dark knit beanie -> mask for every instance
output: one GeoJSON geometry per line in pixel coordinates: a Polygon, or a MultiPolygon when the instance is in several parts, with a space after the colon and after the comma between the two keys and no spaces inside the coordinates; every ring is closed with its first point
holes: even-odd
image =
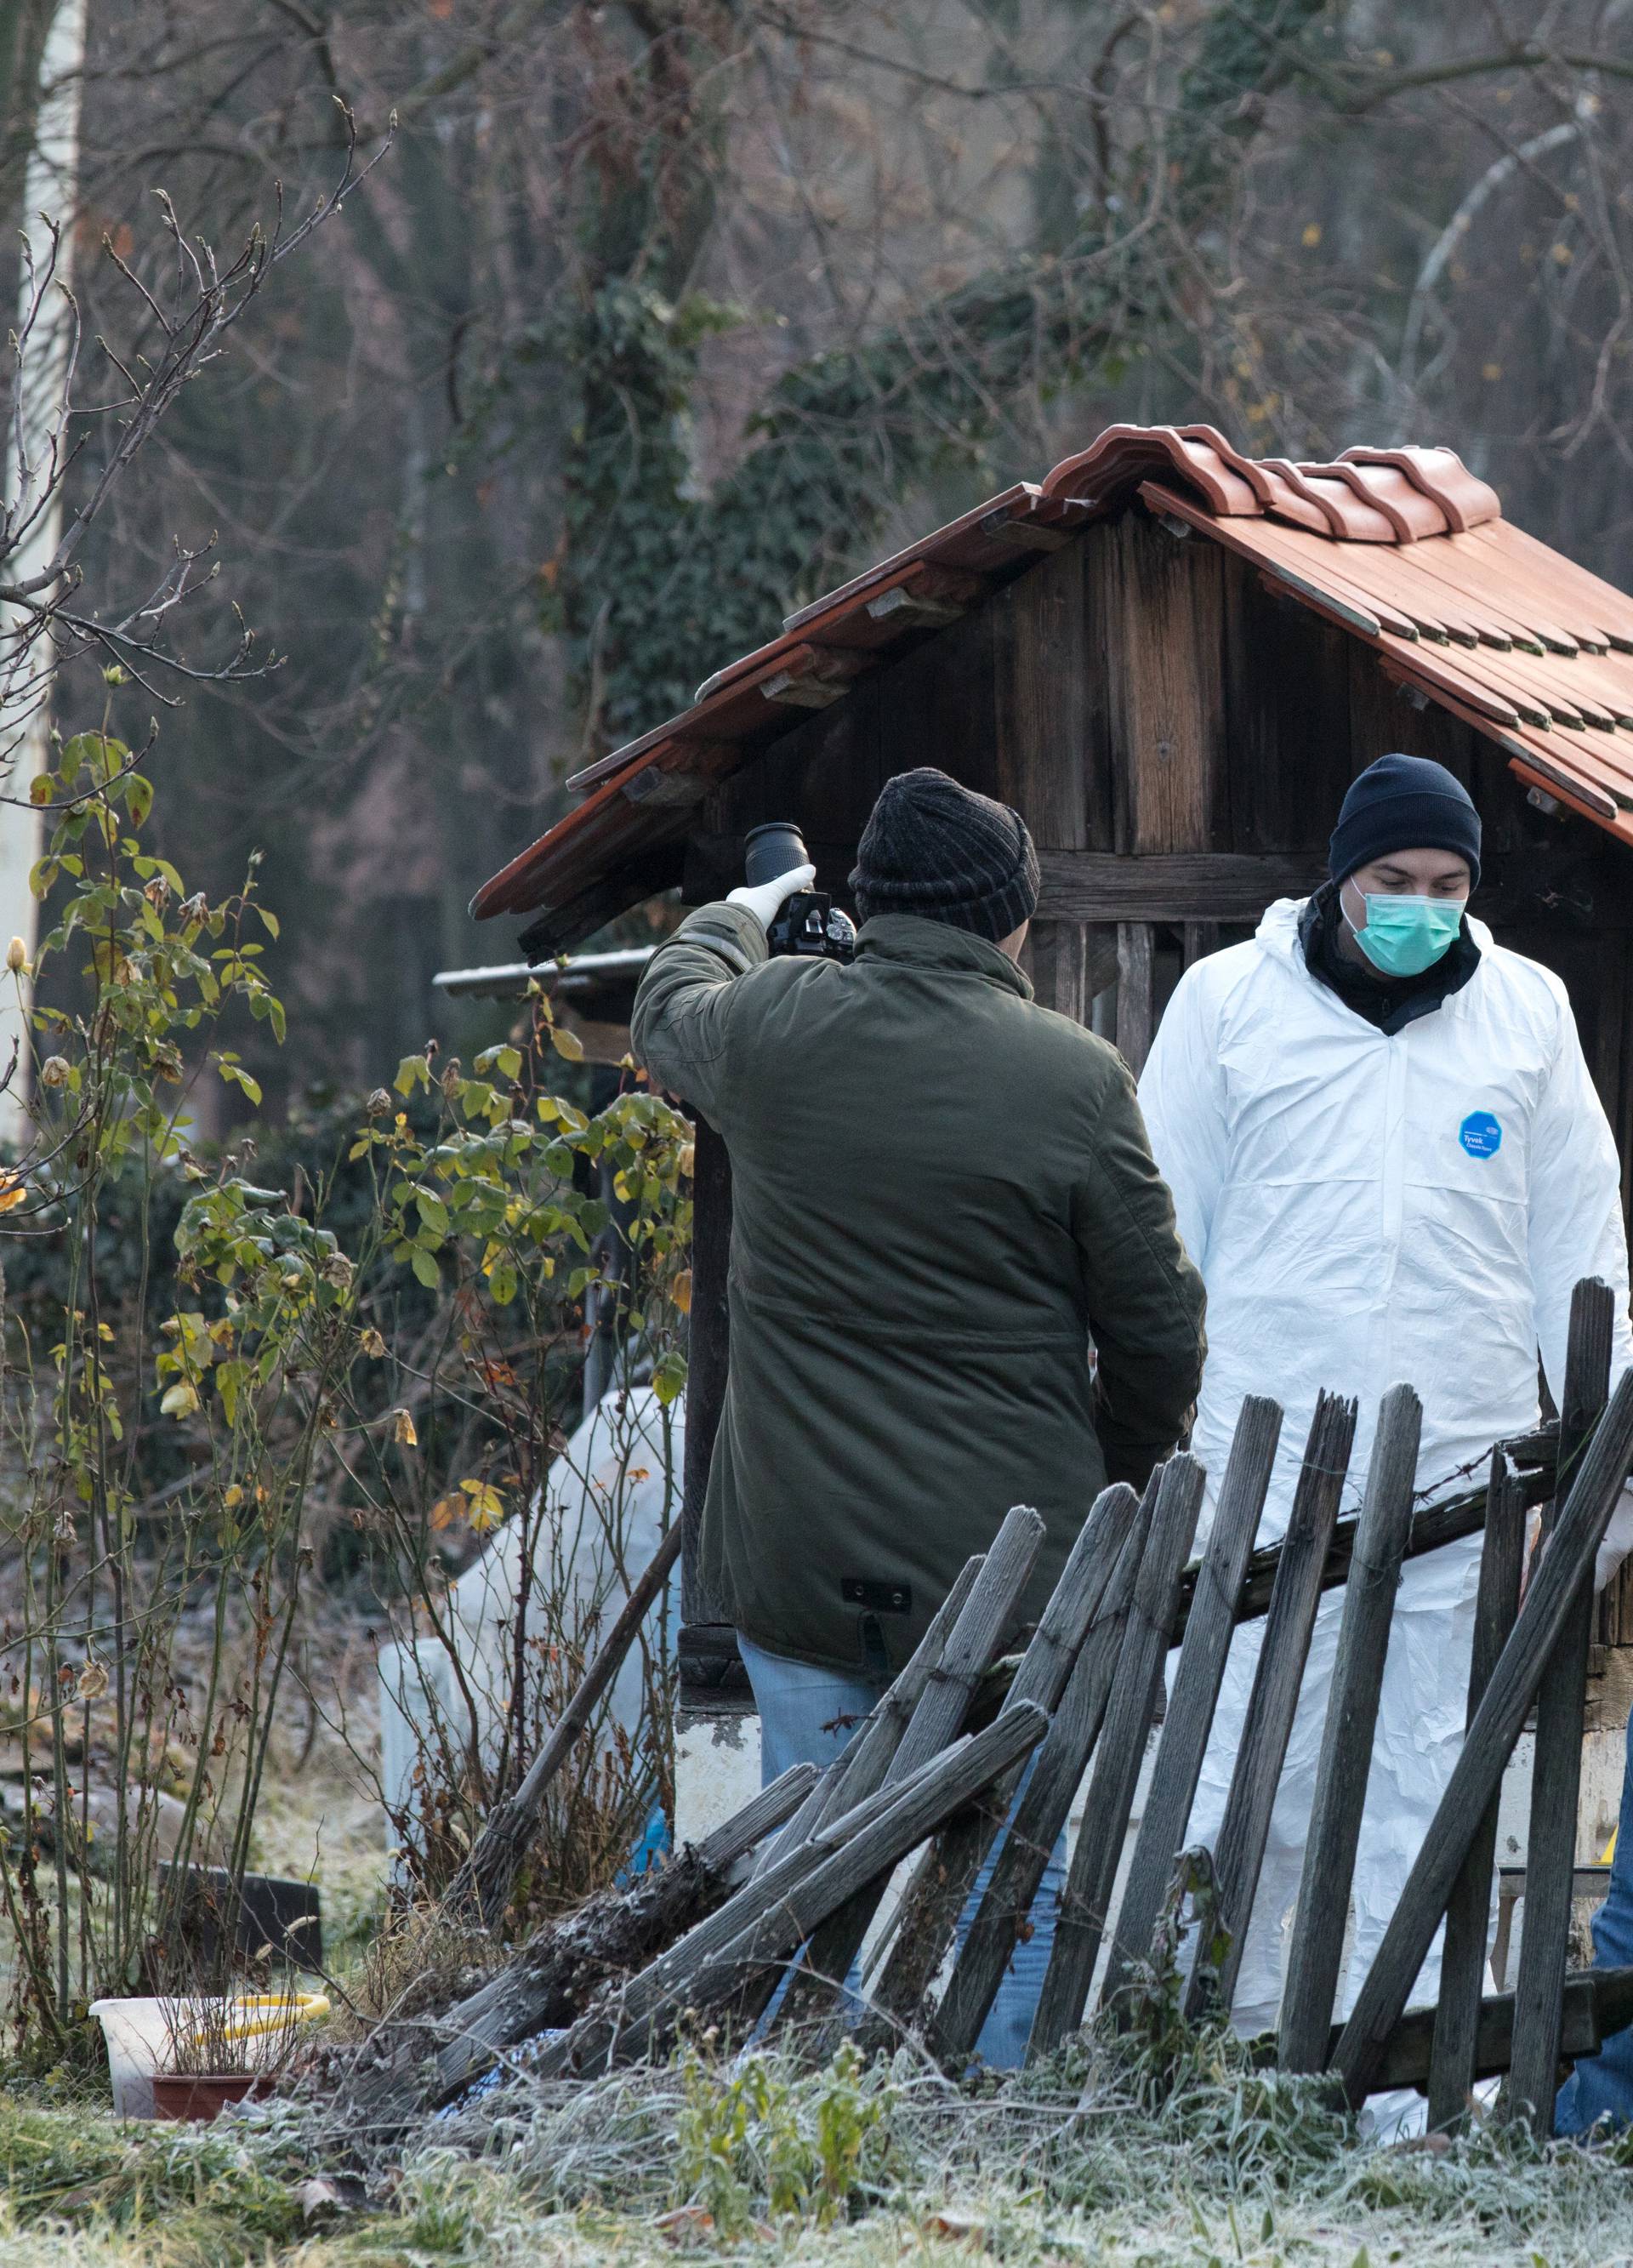
{"type": "Polygon", "coordinates": [[[938,769],[923,766],[888,779],[870,814],[850,880],[861,919],[897,912],[937,920],[997,941],[1019,928],[1036,909],[1040,868],[1030,833],[1019,814],[1004,804],[967,790],[938,769]]]}
{"type": "Polygon", "coordinates": [[[1449,770],[1433,761],[1393,753],[1379,758],[1353,781],[1344,799],[1328,850],[1331,877],[1341,882],[1361,866],[1395,851],[1415,849],[1439,850],[1462,857],[1469,865],[1473,885],[1479,885],[1482,821],[1468,792],[1449,770]]]}

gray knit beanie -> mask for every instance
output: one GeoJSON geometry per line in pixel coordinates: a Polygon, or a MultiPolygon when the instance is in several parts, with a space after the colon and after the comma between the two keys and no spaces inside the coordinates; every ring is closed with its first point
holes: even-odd
{"type": "Polygon", "coordinates": [[[861,920],[894,912],[938,920],[997,942],[1021,926],[1036,909],[1040,868],[1030,833],[1019,814],[1007,806],[965,788],[940,770],[923,766],[889,778],[878,798],[858,846],[857,863],[849,879],[861,920]]]}

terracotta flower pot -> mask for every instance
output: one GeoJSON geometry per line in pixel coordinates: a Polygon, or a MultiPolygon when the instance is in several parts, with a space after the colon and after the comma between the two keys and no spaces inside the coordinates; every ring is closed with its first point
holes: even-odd
{"type": "Polygon", "coordinates": [[[224,2106],[253,2096],[262,2097],[273,2092],[273,2081],[265,2074],[246,2073],[189,2074],[156,2074],[152,2081],[155,2113],[160,2118],[200,2122],[212,2121],[224,2106]]]}

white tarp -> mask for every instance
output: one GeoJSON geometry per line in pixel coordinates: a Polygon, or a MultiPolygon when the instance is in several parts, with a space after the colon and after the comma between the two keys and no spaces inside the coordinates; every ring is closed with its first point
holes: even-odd
{"type": "MultiPolygon", "coordinates": [[[[679,1516],[684,1450],[684,1395],[666,1414],[650,1386],[609,1392],[579,1426],[548,1471],[542,1517],[535,1511],[526,1522],[533,1599],[526,1627],[542,1630],[541,1601],[561,1601],[592,1652],[595,1631],[611,1623],[651,1558],[666,1526],[679,1516]]],[[[523,1521],[512,1518],[497,1532],[490,1547],[437,1602],[441,1632],[423,1631],[381,1647],[382,1794],[389,1814],[412,1808],[414,1771],[427,1743],[447,1740],[458,1754],[471,1739],[473,1715],[481,1751],[490,1763],[497,1750],[514,1676],[514,1643],[525,1535],[523,1521]]],[[[632,1647],[610,1690],[609,1719],[633,1731],[642,1714],[644,1666],[639,1645],[632,1647]]],[[[648,1635],[656,1639],[665,1609],[662,1600],[652,1609],[648,1635]]],[[[669,1613],[678,1622],[678,1580],[668,1587],[669,1613]]]]}

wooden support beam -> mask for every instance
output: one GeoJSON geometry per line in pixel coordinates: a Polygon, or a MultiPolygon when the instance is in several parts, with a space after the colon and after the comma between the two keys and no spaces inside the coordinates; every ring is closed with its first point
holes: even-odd
{"type": "Polygon", "coordinates": [[[1422,1403],[1410,1386],[1398,1385],[1387,1394],[1380,1408],[1339,1634],[1299,1888],[1298,1914],[1280,2020],[1281,2069],[1306,2073],[1322,2069],[1327,2057],[1391,1626],[1404,1547],[1409,1531],[1422,1423],[1422,1403]]]}
{"type": "Polygon", "coordinates": [[[1623,1375],[1579,1465],[1551,1542],[1529,1584],[1519,1616],[1474,1718],[1459,1758],[1333,2058],[1352,2104],[1358,2106],[1372,2089],[1389,2036],[1398,2021],[1526,1714],[1583,1585],[1591,1583],[1593,1561],[1633,1462],[1633,1371],[1623,1375]]]}
{"type": "MultiPolygon", "coordinates": [[[[1274,1801],[1293,1722],[1320,1590],[1320,1580],[1352,1446],[1357,1409],[1354,1401],[1322,1393],[1318,1397],[1273,1593],[1234,1771],[1214,1854],[1219,1922],[1231,1939],[1216,1981],[1221,2006],[1229,2011],[1256,1896],[1274,1801]]],[[[1199,2018],[1214,1987],[1213,1974],[1199,1962],[1188,1992],[1187,2012],[1199,2018]]]]}
{"type": "MultiPolygon", "coordinates": [[[[1478,1488],[1460,1491],[1427,1506],[1414,1517],[1404,1557],[1410,1560],[1482,1530],[1486,1519],[1487,1491],[1483,1482],[1478,1488]]],[[[1514,1468],[1517,1485],[1527,1507],[1553,1493],[1556,1433],[1550,1425],[1536,1432],[1501,1445],[1514,1468]]],[[[1234,1611],[1237,1622],[1257,1619],[1269,1610],[1284,1547],[1278,1543],[1260,1548],[1251,1555],[1234,1611]]],[[[1354,1518],[1338,1522],[1320,1580],[1322,1591],[1342,1587],[1348,1580],[1357,1527],[1354,1518]]],[[[1179,1643],[1188,1625],[1197,1576],[1190,1570],[1182,1580],[1174,1642],[1179,1643]]]]}
{"type": "Polygon", "coordinates": [[[688,1397],[681,1517],[681,1615],[683,1623],[708,1624],[720,1619],[714,1604],[705,1594],[701,1576],[702,1523],[711,1460],[725,1395],[729,1355],[727,1293],[732,1213],[731,1167],[725,1141],[700,1112],[692,1112],[695,1131],[692,1298],[689,1314],[688,1397]]]}
{"type": "MultiPolygon", "coordinates": [[[[1269,904],[1280,898],[1305,898],[1326,879],[1326,860],[1319,853],[1239,853],[1186,850],[1132,856],[1099,850],[1041,847],[1040,852],[1041,885],[1037,919],[1089,923],[1146,922],[1182,926],[1188,924],[1256,924],[1269,904]]],[[[1561,917],[1554,903],[1561,894],[1556,865],[1528,853],[1494,854],[1473,903],[1473,911],[1498,928],[1561,917]]],[[[1598,926],[1623,933],[1633,920],[1633,893],[1617,897],[1609,887],[1598,884],[1592,895],[1591,920],[1598,926]]],[[[1582,918],[1567,905],[1564,915],[1574,922],[1582,918]]]]}
{"type": "MultiPolygon", "coordinates": [[[[1562,1997],[1562,2055],[1571,2059],[1597,2053],[1606,2040],[1633,2023],[1633,1966],[1575,1971],[1567,1976],[1562,1997]]],[[[1431,2086],[1431,2039],[1437,2011],[1431,2007],[1406,2011],[1391,2034],[1374,2077],[1373,2092],[1431,2086]]],[[[1508,2072],[1512,2058],[1514,2016],[1513,1995],[1499,1994],[1479,2000],[1470,2030],[1472,2078],[1494,2078],[1508,2072]]],[[[1269,2067],[1275,2060],[1275,2036],[1263,2035],[1253,2043],[1254,2058],[1262,2067],[1269,2067]]],[[[1332,2040],[1335,2048],[1340,2033],[1335,2026],[1332,2040]]]]}
{"type": "Polygon", "coordinates": [[[685,807],[702,802],[717,782],[702,770],[678,764],[664,766],[654,763],[633,772],[620,790],[625,799],[632,804],[654,807],[685,807]]]}
{"type": "MultiPolygon", "coordinates": [[[[1498,1818],[1498,1798],[1492,1797],[1455,1882],[1448,1906],[1428,2086],[1430,2129],[1445,2132],[1467,2117],[1478,2066],[1477,2030],[1481,2017],[1498,1818]]],[[[1488,1486],[1486,1525],[1475,1608],[1467,1722],[1470,1726],[1518,1613],[1526,1515],[1523,1489],[1501,1446],[1493,1451],[1488,1486]]]]}
{"type": "Polygon", "coordinates": [[[803,645],[791,649],[774,673],[762,681],[758,688],[764,701],[804,709],[827,708],[843,697],[866,658],[831,647],[803,645]]]}
{"type": "Polygon", "coordinates": [[[1015,549],[1041,554],[1061,549],[1071,540],[1070,534],[1062,528],[1024,519],[1011,519],[1005,512],[997,512],[989,514],[980,521],[981,533],[989,539],[1015,549]]]}
{"type": "Polygon", "coordinates": [[[1242,1579],[1268,1492],[1284,1415],[1277,1403],[1250,1395],[1242,1403],[1201,1568],[1195,1578],[1195,1598],[1165,1719],[1162,1738],[1120,1909],[1100,2004],[1109,2007],[1128,1983],[1134,1967],[1146,1960],[1162,1901],[1185,1835],[1228,1655],[1242,1579]]]}
{"type": "MultiPolygon", "coordinates": [[[[1560,2001],[1568,1956],[1587,1664],[1593,1613],[1591,1562],[1583,1573],[1539,1688],[1527,1845],[1526,1913],[1516,1983],[1514,2051],[1508,2099],[1509,2116],[1527,2119],[1540,2140],[1552,2136],[1560,2036],[1560,2001]]],[[[1615,1295],[1602,1280],[1588,1279],[1576,1285],[1571,1305],[1560,1424],[1560,1473],[1570,1472],[1608,1396],[1615,1314],[1615,1295]]],[[[1557,1498],[1552,1516],[1544,1514],[1544,1536],[1551,1539],[1558,1521],[1557,1498]]]]}
{"type": "Polygon", "coordinates": [[[1156,1031],[1154,941],[1151,926],[1144,923],[1122,923],[1118,927],[1116,1046],[1136,1079],[1143,1070],[1156,1031]]]}
{"type": "Polygon", "coordinates": [[[1188,922],[1256,923],[1276,898],[1306,896],[1325,877],[1325,861],[1316,856],[1185,851],[1134,857],[1095,850],[1041,850],[1041,884],[1038,918],[1101,923],[1128,921],[1182,924],[1188,922]]]}
{"type": "Polygon", "coordinates": [[[1110,1903],[1131,1807],[1161,1684],[1176,1604],[1178,1581],[1194,1536],[1206,1476],[1193,1458],[1181,1451],[1152,1476],[1156,1491],[1150,1531],[1135,1587],[1128,1628],[1080,1830],[1061,1902],[1051,1955],[1028,2043],[1028,2062],[1049,2052],[1081,2023],[1110,1903]]]}
{"type": "Polygon", "coordinates": [[[873,622],[888,623],[893,630],[940,629],[958,620],[966,610],[964,603],[935,594],[933,591],[899,583],[865,602],[865,613],[873,622]]]}

